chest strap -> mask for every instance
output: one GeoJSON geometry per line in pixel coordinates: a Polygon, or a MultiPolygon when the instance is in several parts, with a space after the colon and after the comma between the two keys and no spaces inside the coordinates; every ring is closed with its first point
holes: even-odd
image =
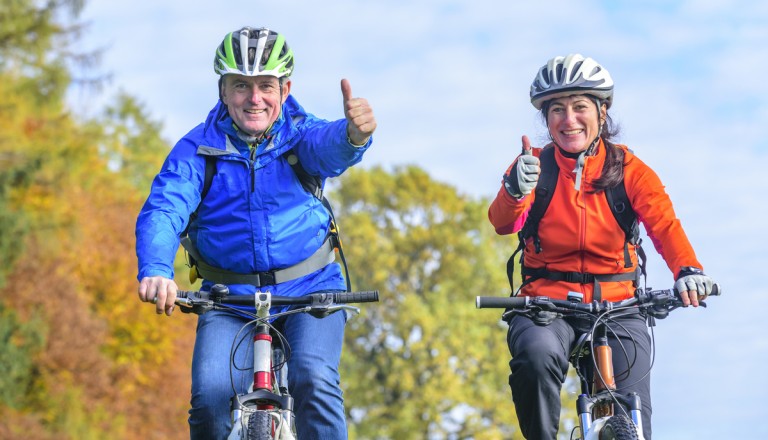
{"type": "Polygon", "coordinates": [[[614,274],[607,274],[601,275],[577,272],[556,272],[541,268],[536,269],[523,266],[522,271],[524,285],[539,279],[545,279],[553,281],[566,282],[582,284],[594,284],[593,297],[594,301],[602,301],[600,283],[607,282],[632,281],[637,283],[638,277],[637,271],[614,274]]]}
{"type": "Polygon", "coordinates": [[[325,241],[311,256],[301,262],[287,268],[276,270],[246,274],[229,271],[209,265],[203,261],[194,245],[188,237],[184,237],[180,242],[188,253],[192,272],[204,279],[214,283],[227,284],[246,284],[259,287],[278,284],[299,278],[321,269],[335,261],[335,249],[338,245],[332,234],[325,241]]]}

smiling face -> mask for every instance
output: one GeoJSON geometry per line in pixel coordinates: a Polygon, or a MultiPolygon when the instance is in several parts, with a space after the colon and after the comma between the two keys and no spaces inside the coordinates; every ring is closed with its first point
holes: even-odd
{"type": "Polygon", "coordinates": [[[578,153],[587,149],[598,135],[600,126],[606,119],[606,105],[602,103],[599,112],[594,98],[584,95],[573,95],[552,100],[547,107],[546,120],[550,134],[555,143],[565,151],[573,153],[578,153]]]}
{"type": "Polygon", "coordinates": [[[260,136],[270,127],[279,116],[281,107],[290,92],[290,81],[286,81],[282,88],[282,97],[279,81],[275,76],[258,76],[252,77],[233,74],[224,75],[221,93],[222,102],[227,105],[228,113],[239,129],[253,136],[260,136]]]}

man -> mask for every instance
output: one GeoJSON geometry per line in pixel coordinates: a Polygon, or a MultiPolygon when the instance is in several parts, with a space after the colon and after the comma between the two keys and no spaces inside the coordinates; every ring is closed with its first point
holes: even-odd
{"type": "MultiPolygon", "coordinates": [[[[139,215],[136,230],[140,285],[138,293],[141,301],[156,301],[158,314],[172,315],[177,288],[173,278],[173,263],[181,235],[187,227],[190,246],[209,271],[201,271],[205,288],[216,282],[229,285],[230,294],[247,294],[269,290],[275,295],[299,296],[318,291],[346,289],[339,265],[331,262],[333,249],[329,244],[331,217],[320,200],[303,187],[286,153],[290,151],[307,173],[320,179],[337,176],[359,161],[370,146],[377,121],[366,99],[353,98],[349,81],[341,80],[345,119],[329,122],[306,112],[290,94],[294,57],[283,35],[269,29],[246,27],[227,34],[215,53],[214,68],[219,77],[219,101],[204,122],[185,135],[170,152],[139,215]],[[206,165],[215,164],[215,174],[206,186],[206,165]],[[246,275],[247,282],[224,275],[232,272],[246,275]]],[[[338,370],[346,316],[339,312],[321,320],[306,314],[293,314],[280,323],[292,349],[288,379],[295,402],[298,435],[302,438],[347,439],[347,433],[338,370]]],[[[230,346],[246,319],[227,312],[213,311],[199,317],[192,369],[192,394],[189,424],[192,438],[225,438],[230,431],[229,400],[233,395],[230,379],[230,346]]],[[[236,370],[236,385],[242,393],[249,385],[249,375],[236,370]]],[[[247,363],[246,348],[236,357],[247,363]]]]}

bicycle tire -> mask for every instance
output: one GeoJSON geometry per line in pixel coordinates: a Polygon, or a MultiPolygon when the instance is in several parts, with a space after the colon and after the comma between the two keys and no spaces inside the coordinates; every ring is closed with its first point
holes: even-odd
{"type": "Polygon", "coordinates": [[[639,438],[636,427],[632,421],[623,415],[614,415],[608,419],[600,431],[599,440],[638,440],[639,438]]]}
{"type": "Polygon", "coordinates": [[[270,414],[266,411],[260,411],[258,410],[250,414],[247,425],[247,428],[244,436],[245,440],[274,440],[272,432],[272,423],[270,414]]]}

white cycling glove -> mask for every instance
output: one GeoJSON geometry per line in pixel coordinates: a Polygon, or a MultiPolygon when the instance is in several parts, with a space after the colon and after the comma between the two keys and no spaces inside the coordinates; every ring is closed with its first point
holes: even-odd
{"type": "Polygon", "coordinates": [[[530,194],[534,189],[538,183],[539,175],[541,171],[539,158],[530,154],[530,149],[519,156],[515,167],[513,167],[509,174],[504,176],[504,186],[508,193],[513,197],[519,199],[526,195],[530,194]]]}
{"type": "Polygon", "coordinates": [[[696,291],[699,296],[707,296],[711,294],[714,282],[713,279],[703,273],[701,269],[690,267],[684,267],[674,285],[674,289],[678,292],[691,291],[696,291]]]}

